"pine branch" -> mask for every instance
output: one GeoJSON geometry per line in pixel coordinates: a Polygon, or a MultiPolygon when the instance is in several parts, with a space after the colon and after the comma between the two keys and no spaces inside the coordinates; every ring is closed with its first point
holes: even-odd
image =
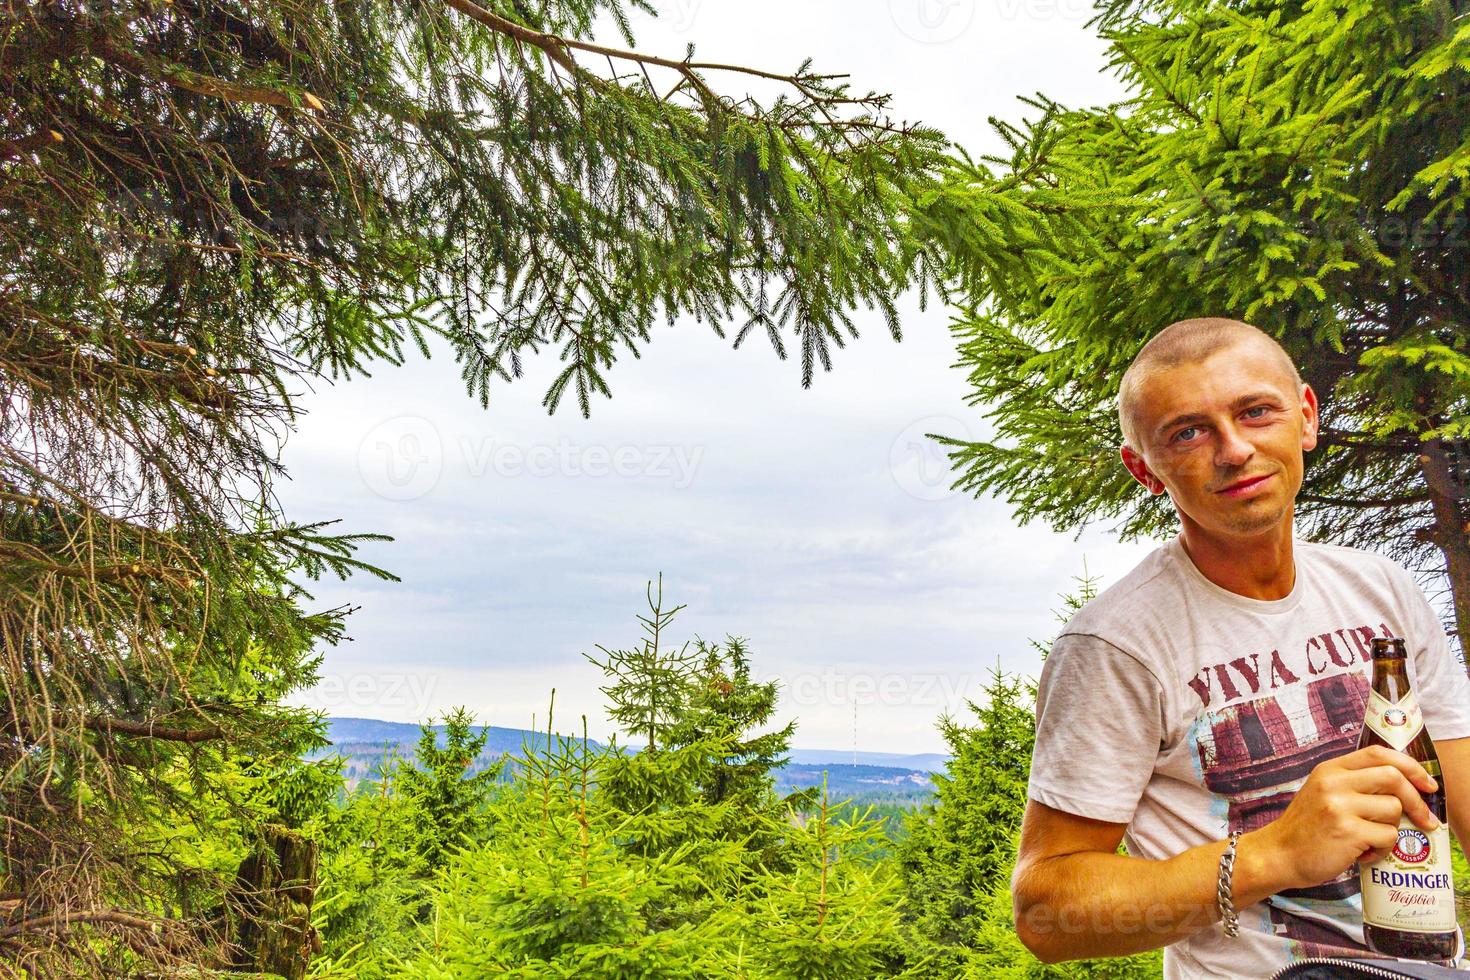
{"type": "Polygon", "coordinates": [[[570,52],[579,51],[647,66],[668,68],[679,73],[680,81],[662,100],[666,101],[685,85],[695,88],[706,108],[735,111],[735,105],[715,92],[698,72],[705,71],[729,72],[784,83],[796,89],[825,115],[827,124],[835,130],[849,129],[867,132],[884,132],[907,135],[916,127],[907,124],[899,126],[876,120],[860,119],[838,120],[830,115],[830,106],[853,105],[879,109],[886,105],[887,96],[845,97],[826,88],[827,83],[849,76],[842,74],[779,73],[736,64],[672,59],[560,36],[525,27],[482,7],[470,0],[443,0],[447,5],[499,33],[532,45],[546,53],[554,62],[581,79],[597,79],[573,60],[570,52]]]}
{"type": "Polygon", "coordinates": [[[156,78],[176,87],[207,97],[245,104],[270,105],[298,110],[303,105],[320,113],[326,109],[318,97],[307,91],[297,94],[256,86],[247,86],[195,72],[136,51],[127,50],[114,43],[110,37],[100,31],[93,31],[88,38],[88,49],[99,58],[123,68],[144,79],[156,78]]]}
{"type": "Polygon", "coordinates": [[[20,158],[36,150],[64,142],[64,136],[52,128],[18,139],[0,139],[0,159],[15,159],[20,158]]]}
{"type": "Polygon", "coordinates": [[[114,910],[93,910],[77,912],[63,912],[32,917],[0,929],[0,940],[28,932],[56,929],[65,929],[74,924],[89,923],[108,923],[151,932],[156,932],[162,923],[159,919],[147,918],[114,910]]]}
{"type": "Polygon", "coordinates": [[[117,734],[158,739],[168,741],[195,743],[216,740],[224,737],[223,730],[214,726],[198,729],[187,729],[158,725],[152,722],[137,722],[108,717],[93,716],[85,719],[84,724],[90,730],[108,735],[117,734]]]}

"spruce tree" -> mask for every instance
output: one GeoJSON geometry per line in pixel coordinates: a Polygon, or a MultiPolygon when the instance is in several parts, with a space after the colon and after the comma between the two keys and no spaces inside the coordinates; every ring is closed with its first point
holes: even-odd
{"type": "Polygon", "coordinates": [[[490,838],[493,804],[502,783],[503,758],[472,771],[482,754],[488,731],[474,732],[474,718],[462,707],[445,714],[443,744],[430,724],[424,724],[412,758],[400,758],[395,751],[384,758],[324,827],[321,893],[315,923],[321,936],[322,958],[313,965],[313,976],[374,980],[391,975],[392,958],[409,950],[414,927],[428,919],[433,908],[431,887],[436,877],[461,850],[482,845],[490,838]]]}
{"type": "Polygon", "coordinates": [[[225,778],[236,762],[310,739],[310,721],[250,686],[256,669],[297,690],[315,681],[314,649],[342,638],[347,608],[322,609],[302,587],[326,573],[392,575],[354,556],[374,536],[292,521],[277,505],[281,442],[295,419],[297,392],[439,347],[454,356],[468,392],[483,405],[535,355],[560,363],[544,405],[589,411],[619,353],[639,354],[660,319],[694,317],[737,344],[760,332],[783,357],[796,350],[804,384],[854,332],[852,310],[876,306],[899,336],[891,296],[930,275],[935,261],[908,223],[907,200],[934,179],[943,142],[935,131],[888,120],[885,97],[850,89],[840,76],[717,65],[632,51],[626,14],[643,0],[579,0],[483,5],[468,0],[16,2],[3,5],[0,83],[0,497],[0,786],[10,823],[0,839],[0,957],[36,974],[100,974],[218,963],[229,937],[208,914],[227,895],[233,875],[182,852],[141,860],[122,831],[150,820],[173,827],[200,817],[202,802],[168,787],[168,775],[185,768],[199,792],[225,778]],[[744,97],[740,86],[757,78],[781,92],[765,102],[744,97]],[[623,34],[621,47],[592,40],[594,21],[623,34]]]}
{"type": "Polygon", "coordinates": [[[311,977],[333,980],[382,980],[390,975],[385,966],[395,952],[404,952],[429,903],[430,872],[419,842],[425,837],[422,815],[396,784],[404,761],[392,752],[379,761],[327,823],[321,836],[322,854],[320,885],[312,921],[323,947],[311,965],[311,977]]]}
{"type": "MultiPolygon", "coordinates": [[[[935,798],[911,814],[906,823],[907,834],[898,845],[897,864],[904,883],[907,919],[915,953],[930,956],[935,975],[982,978],[1083,977],[1140,978],[1159,975],[1161,961],[1158,951],[1133,957],[1052,965],[1041,964],[1021,943],[1014,931],[1010,886],[1024,812],[1035,736],[1034,681],[995,671],[978,700],[966,700],[971,720],[943,715],[938,725],[951,753],[944,772],[934,774],[935,798]]],[[[1063,596],[1057,619],[1062,623],[1096,595],[1096,580],[1083,572],[1074,591],[1063,596]]],[[[1044,658],[1050,644],[1032,640],[1032,648],[1044,658]]]]}
{"type": "Polygon", "coordinates": [[[505,763],[499,759],[472,773],[490,733],[483,727],[478,734],[472,732],[473,718],[463,706],[444,715],[444,747],[439,747],[437,734],[430,724],[423,724],[412,763],[400,760],[395,786],[419,817],[416,847],[429,873],[443,867],[454,849],[482,841],[489,830],[488,805],[505,763]]]}
{"type": "Polygon", "coordinates": [[[452,857],[432,888],[433,915],[418,929],[406,954],[388,956],[387,975],[466,980],[489,976],[535,978],[710,978],[731,976],[731,944],[726,924],[689,905],[689,892],[711,873],[710,857],[695,858],[702,806],[673,806],[631,814],[603,799],[598,789],[602,767],[618,755],[616,748],[595,750],[586,741],[580,740],[557,735],[549,718],[545,740],[523,746],[512,783],[492,804],[495,836],[487,843],[462,849],[452,857]],[[682,844],[650,848],[630,847],[630,841],[683,837],[682,844]]]}
{"type": "MultiPolygon", "coordinates": [[[[710,848],[722,870],[727,853],[740,853],[747,872],[757,864],[782,867],[782,836],[776,828],[787,808],[808,805],[815,795],[809,790],[777,797],[772,773],[785,763],[796,721],[771,731],[759,731],[773,716],[779,700],[778,683],[753,681],[747,639],[733,635],[716,644],[700,638],[674,646],[666,637],[681,605],[665,609],[661,576],[645,590],[650,613],[638,616],[645,636],[635,648],[614,650],[598,645],[603,658],[583,654],[611,680],[602,690],[609,700],[608,714],[631,736],[642,736],[647,742],[637,753],[613,755],[600,768],[600,792],[608,804],[638,815],[674,809],[698,821],[699,848],[710,848]]],[[[635,844],[648,850],[676,846],[687,840],[687,831],[656,832],[635,844]]]]}
{"type": "Polygon", "coordinates": [[[966,702],[973,719],[964,723],[946,714],[938,724],[951,756],[943,773],[934,773],[935,799],[910,815],[907,835],[897,850],[920,932],[938,944],[974,948],[986,920],[986,899],[993,891],[1008,889],[1025,799],[1034,735],[1031,689],[1023,680],[995,672],[979,700],[966,702]]]}
{"type": "Polygon", "coordinates": [[[732,798],[747,803],[764,799],[769,792],[771,771],[784,765],[796,727],[795,719],[776,731],[754,732],[750,730],[769,723],[779,703],[779,683],[752,681],[748,638],[728,635],[723,643],[695,639],[697,665],[692,673],[681,715],[667,732],[666,739],[669,745],[687,745],[711,735],[735,737],[727,753],[711,760],[711,768],[702,785],[703,796],[712,803],[732,798]]]}
{"type": "Polygon", "coordinates": [[[878,977],[934,977],[929,958],[916,955],[904,935],[902,886],[893,863],[872,860],[888,844],[882,823],[865,811],[842,815],[827,794],[825,779],[814,807],[808,813],[789,812],[785,832],[790,868],[765,869],[748,885],[742,905],[731,907],[743,937],[740,976],[768,980],[842,980],[878,977]]]}
{"type": "Polygon", "coordinates": [[[1041,96],[1027,100],[1023,122],[996,121],[1004,152],[955,165],[945,190],[924,198],[925,226],[950,249],[963,303],[954,327],[973,405],[985,406],[995,436],[977,442],[949,441],[965,489],[1004,496],[1022,522],[1037,518],[1069,531],[1096,520],[1117,520],[1125,536],[1154,536],[1173,526],[1167,499],[1140,492],[1118,461],[1115,401],[1122,371],[1148,338],[1173,320],[1210,314],[1245,319],[1279,338],[1323,401],[1321,439],[1307,466],[1298,508],[1300,530],[1311,538],[1384,551],[1427,575],[1448,575],[1458,632],[1470,636],[1470,349],[1470,181],[1470,83],[1461,3],[1346,0],[1323,4],[1118,0],[1103,4],[1094,23],[1128,92],[1120,104],[1071,109],[1041,96]]]}
{"type": "Polygon", "coordinates": [[[653,581],[647,583],[645,593],[650,615],[637,614],[644,637],[635,647],[628,649],[610,649],[600,644],[601,659],[584,652],[583,657],[601,670],[611,683],[600,689],[607,699],[607,714],[627,736],[643,739],[643,752],[656,753],[663,745],[665,736],[684,712],[700,661],[700,650],[690,650],[689,640],[676,647],[665,641],[665,633],[684,605],[664,608],[661,572],[655,589],[653,581]]]}

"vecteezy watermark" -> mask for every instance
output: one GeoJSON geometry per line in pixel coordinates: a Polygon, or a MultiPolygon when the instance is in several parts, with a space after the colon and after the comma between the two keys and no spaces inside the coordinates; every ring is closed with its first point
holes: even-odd
{"type": "MultiPolygon", "coordinates": [[[[1464,246],[1470,229],[1470,219],[1459,213],[1438,215],[1432,218],[1392,214],[1376,217],[1370,225],[1350,216],[1329,216],[1324,219],[1305,218],[1284,213],[1271,220],[1241,220],[1231,193],[1218,189],[1205,191],[1202,201],[1216,217],[1215,221],[1195,223],[1187,233],[1181,233],[1173,222],[1161,222],[1159,245],[1170,264],[1186,275],[1198,275],[1237,266],[1249,269],[1254,276],[1264,257],[1269,257],[1271,268],[1289,270],[1296,265],[1315,270],[1323,261],[1323,246],[1344,245],[1347,259],[1360,261],[1370,249],[1394,252],[1407,248],[1445,251],[1464,246]]],[[[1005,2],[1023,2],[1027,0],[1001,0],[1005,2]]]]}
{"type": "Polygon", "coordinates": [[[963,421],[949,416],[929,416],[915,421],[900,431],[891,444],[889,454],[889,468],[897,484],[906,492],[919,499],[933,501],[946,499],[960,492],[952,487],[955,477],[947,455],[949,449],[929,436],[930,433],[974,442],[975,436],[963,421]]]}
{"type": "Polygon", "coordinates": [[[430,492],[437,484],[443,469],[443,446],[438,430],[430,421],[418,416],[400,416],[383,421],[374,427],[363,437],[358,450],[358,471],[368,488],[385,499],[403,501],[419,498],[430,492]]]}
{"type": "Polygon", "coordinates": [[[694,482],[703,453],[703,446],[676,444],[579,444],[563,437],[554,443],[523,444],[484,437],[458,436],[447,447],[436,426],[420,416],[398,416],[373,425],[359,444],[357,464],[363,483],[373,492],[387,500],[406,501],[422,497],[435,489],[448,464],[475,480],[490,475],[502,478],[548,477],[642,479],[664,482],[681,491],[694,482]]]}
{"type": "Polygon", "coordinates": [[[659,0],[656,6],[660,20],[668,24],[676,33],[686,33],[694,26],[697,15],[702,4],[702,0],[659,0]]]}
{"type": "Polygon", "coordinates": [[[703,446],[665,445],[580,445],[563,438],[554,445],[538,444],[527,446],[487,438],[476,441],[461,437],[458,444],[471,477],[481,477],[489,470],[502,477],[534,476],[649,478],[670,481],[674,489],[685,489],[693,483],[703,452],[703,446]]]}
{"type": "Polygon", "coordinates": [[[1053,934],[1135,935],[1142,934],[1159,935],[1208,923],[1216,918],[1216,904],[1176,904],[1157,902],[1121,904],[1115,907],[1105,908],[1083,902],[1039,903],[1018,912],[1015,922],[1035,937],[1053,934]]]}
{"type": "Polygon", "coordinates": [[[889,0],[889,10],[893,22],[903,34],[920,43],[941,44],[955,40],[967,31],[974,19],[976,4],[975,0],[889,0]]]}
{"type": "Polygon", "coordinates": [[[1093,0],[995,0],[996,8],[1000,17],[1006,20],[1015,20],[1022,17],[1033,20],[1057,21],[1062,20],[1085,21],[1093,16],[1096,11],[1093,0]]]}
{"type": "Polygon", "coordinates": [[[957,705],[984,679],[967,673],[842,671],[829,667],[819,672],[805,672],[772,678],[780,683],[787,700],[797,706],[815,706],[845,704],[858,706],[877,705],[888,707],[915,706],[946,709],[957,705]]]}
{"type": "Polygon", "coordinates": [[[359,673],[326,675],[313,687],[303,693],[313,706],[331,713],[348,714],[382,708],[404,709],[401,714],[411,717],[428,717],[432,707],[432,698],[438,682],[438,675],[401,672],[359,673]]]}

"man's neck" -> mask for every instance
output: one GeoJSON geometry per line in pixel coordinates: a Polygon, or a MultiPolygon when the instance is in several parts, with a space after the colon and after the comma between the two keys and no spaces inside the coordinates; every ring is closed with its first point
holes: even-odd
{"type": "Polygon", "coordinates": [[[1295,584],[1292,516],[1290,512],[1278,527],[1247,538],[1218,536],[1207,532],[1188,519],[1184,519],[1181,535],[1186,552],[1198,570],[1210,581],[1231,592],[1257,600],[1277,600],[1289,595],[1295,584]]]}

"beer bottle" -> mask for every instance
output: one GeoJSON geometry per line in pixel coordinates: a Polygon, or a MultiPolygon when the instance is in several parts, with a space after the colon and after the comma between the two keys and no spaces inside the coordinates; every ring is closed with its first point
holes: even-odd
{"type": "Polygon", "coordinates": [[[1373,676],[1359,746],[1385,745],[1415,758],[1438,783],[1436,792],[1420,794],[1440,822],[1439,829],[1426,834],[1405,815],[1400,820],[1397,843],[1390,854],[1381,860],[1359,864],[1365,942],[1371,949],[1390,956],[1442,962],[1451,961],[1459,951],[1445,794],[1440,765],[1410,682],[1403,638],[1373,638],[1371,645],[1373,676]]]}

